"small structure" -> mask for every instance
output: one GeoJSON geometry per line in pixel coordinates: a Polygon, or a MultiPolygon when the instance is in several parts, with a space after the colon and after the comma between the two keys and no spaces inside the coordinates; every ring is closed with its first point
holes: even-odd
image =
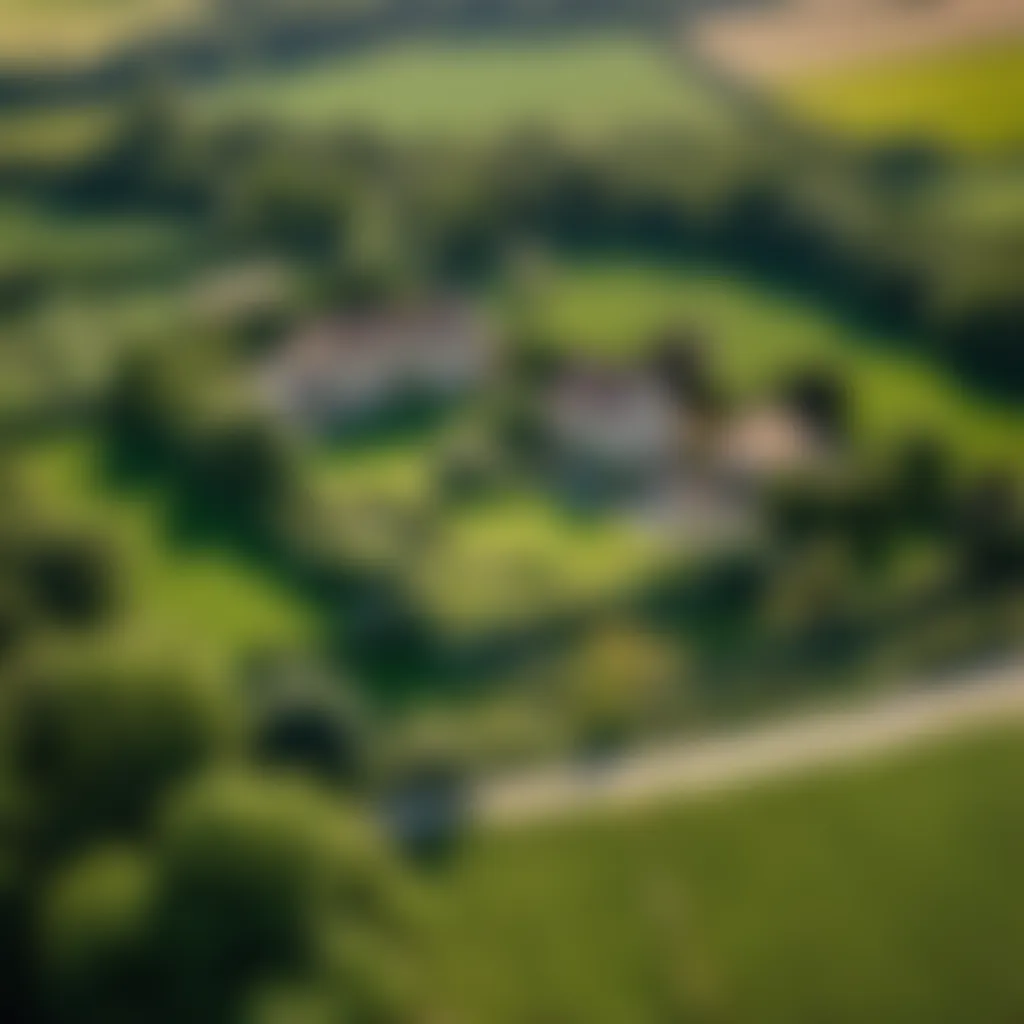
{"type": "Polygon", "coordinates": [[[716,475],[734,493],[756,493],[778,478],[817,471],[825,465],[826,447],[812,427],[796,413],[781,406],[761,406],[741,415],[726,426],[717,441],[714,460],[716,475]]]}
{"type": "Polygon", "coordinates": [[[666,386],[650,372],[629,368],[577,367],[562,373],[549,391],[543,412],[544,430],[559,475],[587,493],[637,491],[665,480],[677,470],[692,438],[692,423],[666,386]]]}
{"type": "Polygon", "coordinates": [[[446,303],[390,312],[340,316],[309,325],[282,346],[263,371],[261,387],[272,407],[285,418],[315,432],[328,432],[367,424],[412,403],[441,404],[466,394],[487,380],[496,359],[496,340],[481,317],[461,304],[446,303]]]}

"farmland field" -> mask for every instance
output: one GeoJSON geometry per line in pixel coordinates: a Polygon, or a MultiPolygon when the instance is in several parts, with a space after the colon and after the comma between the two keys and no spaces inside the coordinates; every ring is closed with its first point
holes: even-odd
{"type": "Polygon", "coordinates": [[[85,63],[100,59],[119,47],[141,37],[147,37],[189,21],[200,14],[204,6],[200,0],[3,0],[3,31],[0,35],[0,66],[11,60],[27,66],[43,62],[63,61],[74,64],[85,63]]]}
{"type": "Polygon", "coordinates": [[[547,1020],[568,1024],[690,1020],[799,1024],[885,1021],[889,1024],[959,1024],[972,1020],[1017,1020],[1024,1005],[1024,983],[1018,956],[1024,937],[1024,904],[1017,878],[1024,847],[1024,747],[1020,728],[1006,724],[1000,731],[947,741],[854,770],[759,788],[706,803],[479,836],[468,844],[442,881],[442,902],[456,991],[473,1018],[500,1024],[547,1020]]]}
{"type": "Polygon", "coordinates": [[[866,443],[881,445],[913,426],[929,427],[943,433],[969,458],[1013,457],[1024,441],[1024,412],[971,393],[925,358],[908,353],[905,341],[844,320],[825,303],[785,292],[711,265],[677,266],[636,262],[596,261],[556,270],[539,303],[539,324],[555,343],[613,358],[639,355],[657,330],[674,323],[691,324],[707,334],[711,351],[726,378],[739,393],[755,395],[779,381],[787,369],[825,362],[838,368],[851,382],[866,443]]]}
{"type": "Polygon", "coordinates": [[[727,4],[697,24],[694,42],[707,57],[741,77],[761,81],[781,81],[817,69],[852,68],[883,59],[893,60],[1019,37],[1024,30],[1024,10],[1016,0],[944,0],[940,2],[888,2],[876,0],[792,0],[786,3],[733,7],[727,4]]]}
{"type": "Polygon", "coordinates": [[[474,139],[499,135],[508,129],[537,123],[585,136],[625,128],[657,128],[677,125],[718,126],[725,110],[716,98],[650,44],[629,35],[595,34],[558,40],[407,44],[291,72],[251,73],[201,96],[197,104],[212,116],[251,115],[288,123],[319,127],[334,124],[367,125],[403,138],[436,136],[474,139]]]}
{"type": "Polygon", "coordinates": [[[818,124],[869,141],[898,138],[930,140],[958,151],[977,153],[1011,151],[1024,145],[1024,41],[1009,41],[861,64],[850,68],[800,76],[779,86],[780,94],[793,109],[818,124]]]}

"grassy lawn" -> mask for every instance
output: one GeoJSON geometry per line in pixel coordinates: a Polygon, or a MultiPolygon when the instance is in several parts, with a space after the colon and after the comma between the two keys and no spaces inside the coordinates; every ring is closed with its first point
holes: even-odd
{"type": "Polygon", "coordinates": [[[264,646],[300,644],[313,636],[314,616],[290,594],[243,557],[214,544],[192,545],[176,541],[169,526],[167,505],[160,493],[153,491],[116,492],[103,482],[95,448],[84,442],[63,442],[30,449],[27,460],[32,480],[66,512],[70,521],[92,524],[116,544],[115,552],[124,568],[128,592],[126,598],[140,626],[154,628],[159,634],[187,643],[218,658],[231,659],[264,646]]]}
{"type": "Polygon", "coordinates": [[[847,70],[801,77],[780,88],[783,96],[794,109],[824,125],[868,141],[901,137],[931,140],[957,150],[975,153],[1018,149],[1024,141],[1024,41],[1017,40],[868,64],[847,70]]]}
{"type": "Polygon", "coordinates": [[[913,427],[928,427],[943,432],[966,456],[979,459],[1016,458],[1024,441],[1024,411],[1003,407],[970,392],[923,357],[900,351],[900,339],[881,336],[866,327],[843,322],[826,304],[792,295],[714,267],[694,265],[688,267],[609,261],[557,268],[536,304],[538,321],[553,340],[568,347],[612,358],[631,358],[641,353],[656,331],[670,323],[691,324],[705,332],[722,373],[740,395],[753,395],[774,385],[789,368],[823,363],[837,366],[851,381],[866,444],[879,446],[913,427]]]}
{"type": "Polygon", "coordinates": [[[719,125],[725,111],[720,102],[643,40],[627,35],[597,34],[546,41],[429,42],[397,45],[375,52],[288,72],[251,73],[203,94],[197,104],[213,116],[256,115],[293,124],[317,127],[338,124],[367,125],[403,138],[444,137],[467,139],[489,138],[523,125],[542,124],[568,132],[591,135],[624,129],[678,125],[719,125]]]}
{"type": "Polygon", "coordinates": [[[437,508],[436,476],[445,443],[459,433],[459,417],[449,425],[392,443],[344,448],[320,454],[314,467],[319,487],[338,504],[339,515],[349,514],[347,534],[360,540],[367,554],[398,563],[405,578],[443,630],[455,635],[542,624],[557,614],[610,599],[642,583],[665,556],[667,544],[609,516],[580,517],[543,492],[508,481],[506,488],[482,502],[454,508],[437,508]],[[429,534],[423,537],[410,530],[410,523],[424,516],[429,520],[429,534]]]}
{"type": "Polygon", "coordinates": [[[963,1024],[967,1021],[1010,1022],[1024,1014],[1024,981],[1019,954],[1024,942],[1024,897],[1018,879],[1024,848],[1024,729],[1008,724],[999,731],[944,742],[858,769],[758,788],[711,802],[476,837],[440,879],[441,905],[456,992],[470,1019],[497,1024],[611,1024],[701,1021],[737,1024],[963,1024]]]}
{"type": "Polygon", "coordinates": [[[582,519],[572,516],[542,494],[522,494],[465,513],[447,522],[441,536],[414,571],[413,585],[440,624],[453,633],[487,631],[492,628],[543,626],[556,616],[609,601],[641,585],[656,567],[664,564],[665,552],[654,539],[646,538],[626,524],[608,518],[582,519]]]}

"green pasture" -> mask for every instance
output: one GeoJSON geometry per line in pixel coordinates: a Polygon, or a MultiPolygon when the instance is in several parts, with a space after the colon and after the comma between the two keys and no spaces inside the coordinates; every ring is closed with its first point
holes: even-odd
{"type": "Polygon", "coordinates": [[[795,111],[826,127],[868,142],[901,138],[938,143],[957,152],[980,153],[1019,151],[1024,142],[1024,40],[1010,40],[859,65],[852,68],[797,77],[779,88],[783,98],[795,111]]]}
{"type": "Polygon", "coordinates": [[[1024,1010],[1024,976],[1019,963],[1024,937],[1024,898],[1018,878],[1024,846],[1024,730],[1008,723],[998,731],[947,741],[861,768],[756,788],[712,801],[478,835],[460,851],[439,880],[439,905],[447,938],[448,976],[468,1019],[497,1024],[614,1024],[692,1021],[737,1024],[954,1024],[1018,1020],[1024,1010]]]}
{"type": "Polygon", "coordinates": [[[640,358],[659,330],[671,324],[691,326],[706,336],[712,358],[738,396],[752,398],[774,389],[791,369],[820,365],[834,366],[849,379],[864,443],[880,446],[916,427],[942,432],[953,446],[974,460],[1017,458],[1024,443],[1024,412],[971,391],[939,368],[924,354],[916,354],[907,339],[885,335],[867,326],[846,321],[825,302],[790,293],[711,265],[676,265],[610,260],[557,266],[533,300],[532,314],[540,331],[564,349],[607,359],[640,358]]]}
{"type": "Polygon", "coordinates": [[[590,34],[551,39],[405,43],[296,70],[251,72],[196,96],[197,110],[213,117],[253,116],[304,127],[367,126],[401,138],[489,139],[514,128],[539,125],[587,137],[627,129],[720,125],[725,106],[678,63],[640,38],[625,34],[590,34]]]}

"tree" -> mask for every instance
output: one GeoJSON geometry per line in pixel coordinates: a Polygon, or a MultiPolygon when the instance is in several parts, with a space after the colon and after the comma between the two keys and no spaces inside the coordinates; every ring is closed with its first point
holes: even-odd
{"type": "Polygon", "coordinates": [[[928,434],[917,433],[904,440],[897,449],[893,471],[893,488],[895,503],[904,520],[910,525],[927,528],[936,527],[948,521],[953,501],[953,469],[951,456],[947,446],[938,438],[928,434]]]}
{"type": "Polygon", "coordinates": [[[35,857],[48,860],[104,835],[134,835],[148,827],[164,796],[194,773],[239,749],[241,721],[223,678],[179,659],[128,648],[93,651],[75,648],[40,654],[19,676],[8,680],[4,711],[11,730],[7,754],[12,772],[20,789],[29,795],[37,814],[32,839],[35,857]]]}
{"type": "Polygon", "coordinates": [[[68,881],[60,904],[72,903],[76,914],[95,919],[96,929],[85,936],[68,934],[53,952],[55,969],[68,988],[51,1006],[49,979],[43,974],[37,937],[43,927],[48,890],[90,850],[142,841],[158,816],[162,803],[175,788],[213,762],[238,752],[236,710],[218,680],[166,656],[143,655],[140,649],[103,650],[79,640],[69,649],[54,649],[52,636],[45,651],[23,654],[29,663],[16,672],[9,668],[0,691],[0,1018],[15,1021],[40,1021],[58,1010],[74,1021],[146,1019],[121,1016],[122,1003],[111,1004],[109,1016],[79,998],[121,990],[134,968],[127,961],[113,963],[128,944],[130,906],[118,868],[83,866],[84,881],[68,881]]]}
{"type": "Polygon", "coordinates": [[[199,503],[260,534],[272,530],[295,491],[295,476],[291,450],[283,433],[271,423],[253,414],[229,416],[195,435],[188,458],[189,477],[186,483],[199,503]]]}
{"type": "Polygon", "coordinates": [[[0,730],[0,1015],[4,1020],[69,1024],[154,1024],[345,1020],[358,1024],[412,1024],[429,1016],[422,913],[415,894],[381,836],[353,809],[294,773],[275,773],[250,763],[241,747],[239,692],[168,658],[88,655],[80,644],[73,660],[51,656],[4,687],[0,730]]]}
{"type": "Polygon", "coordinates": [[[142,853],[130,847],[108,846],[81,854],[57,872],[44,894],[40,916],[39,964],[46,983],[42,996],[47,1009],[57,1020],[86,1024],[132,1024],[147,1017],[145,1008],[153,999],[154,976],[150,935],[154,881],[153,862],[142,853]]]}
{"type": "Polygon", "coordinates": [[[166,1001],[164,1019],[221,1022],[266,1014],[269,985],[275,998],[326,1001],[337,1020],[385,1024],[420,1020],[425,1011],[416,971],[418,932],[416,905],[398,868],[379,839],[352,814],[332,800],[295,781],[233,774],[205,778],[185,791],[172,803],[159,838],[159,870],[153,920],[154,951],[161,979],[158,990],[166,1001]]]}
{"type": "Polygon", "coordinates": [[[115,375],[108,392],[103,410],[106,430],[112,448],[118,456],[146,465],[178,459],[194,400],[190,398],[191,382],[178,352],[175,360],[151,350],[134,352],[125,359],[115,375]]]}
{"type": "Polygon", "coordinates": [[[831,531],[837,523],[837,500],[832,488],[822,486],[819,482],[800,478],[783,478],[775,483],[767,494],[767,516],[774,536],[786,546],[802,546],[831,531]]]}
{"type": "Polygon", "coordinates": [[[118,597],[119,577],[113,554],[99,538],[85,534],[77,535],[64,532],[37,538],[27,546],[24,556],[24,569],[27,591],[46,616],[62,625],[77,627],[88,627],[97,624],[112,611],[118,597]]]}
{"type": "Polygon", "coordinates": [[[682,675],[682,667],[671,651],[654,636],[630,624],[614,623],[600,628],[586,640],[567,665],[564,684],[569,713],[583,742],[588,746],[602,747],[616,743],[654,715],[662,708],[675,677],[682,675]]]}
{"type": "Polygon", "coordinates": [[[1024,522],[1018,482],[1012,474],[997,470],[986,473],[970,485],[960,507],[957,525],[958,541],[963,581],[967,586],[985,590],[996,589],[1020,580],[1024,574],[1024,522]]]}
{"type": "Polygon", "coordinates": [[[824,438],[833,442],[843,441],[848,436],[851,412],[848,390],[846,384],[835,371],[825,366],[804,370],[794,375],[785,386],[785,397],[796,413],[801,416],[824,438]]]}
{"type": "Polygon", "coordinates": [[[269,765],[296,769],[332,787],[342,786],[353,787],[365,781],[369,769],[368,726],[365,715],[346,680],[327,673],[323,668],[286,659],[271,659],[270,663],[260,666],[252,684],[255,721],[254,747],[257,758],[269,765]]]}
{"type": "Polygon", "coordinates": [[[876,565],[886,557],[894,537],[895,517],[891,492],[882,482],[865,475],[846,482],[839,500],[837,527],[861,565],[876,565]]]}
{"type": "Polygon", "coordinates": [[[696,329],[682,326],[673,326],[659,334],[652,347],[652,364],[659,377],[671,390],[681,404],[701,415],[711,416],[719,411],[724,401],[722,388],[716,378],[709,360],[707,343],[696,329]]]}
{"type": "Polygon", "coordinates": [[[171,802],[149,848],[108,846],[73,859],[47,887],[41,915],[40,969],[45,1003],[60,1021],[116,1024],[285,1020],[284,1010],[318,1011],[315,1020],[376,1024],[406,1024],[426,1018],[425,981],[419,970],[423,920],[415,895],[381,840],[351,811],[297,781],[234,772],[204,776],[184,788],[171,802]]]}

